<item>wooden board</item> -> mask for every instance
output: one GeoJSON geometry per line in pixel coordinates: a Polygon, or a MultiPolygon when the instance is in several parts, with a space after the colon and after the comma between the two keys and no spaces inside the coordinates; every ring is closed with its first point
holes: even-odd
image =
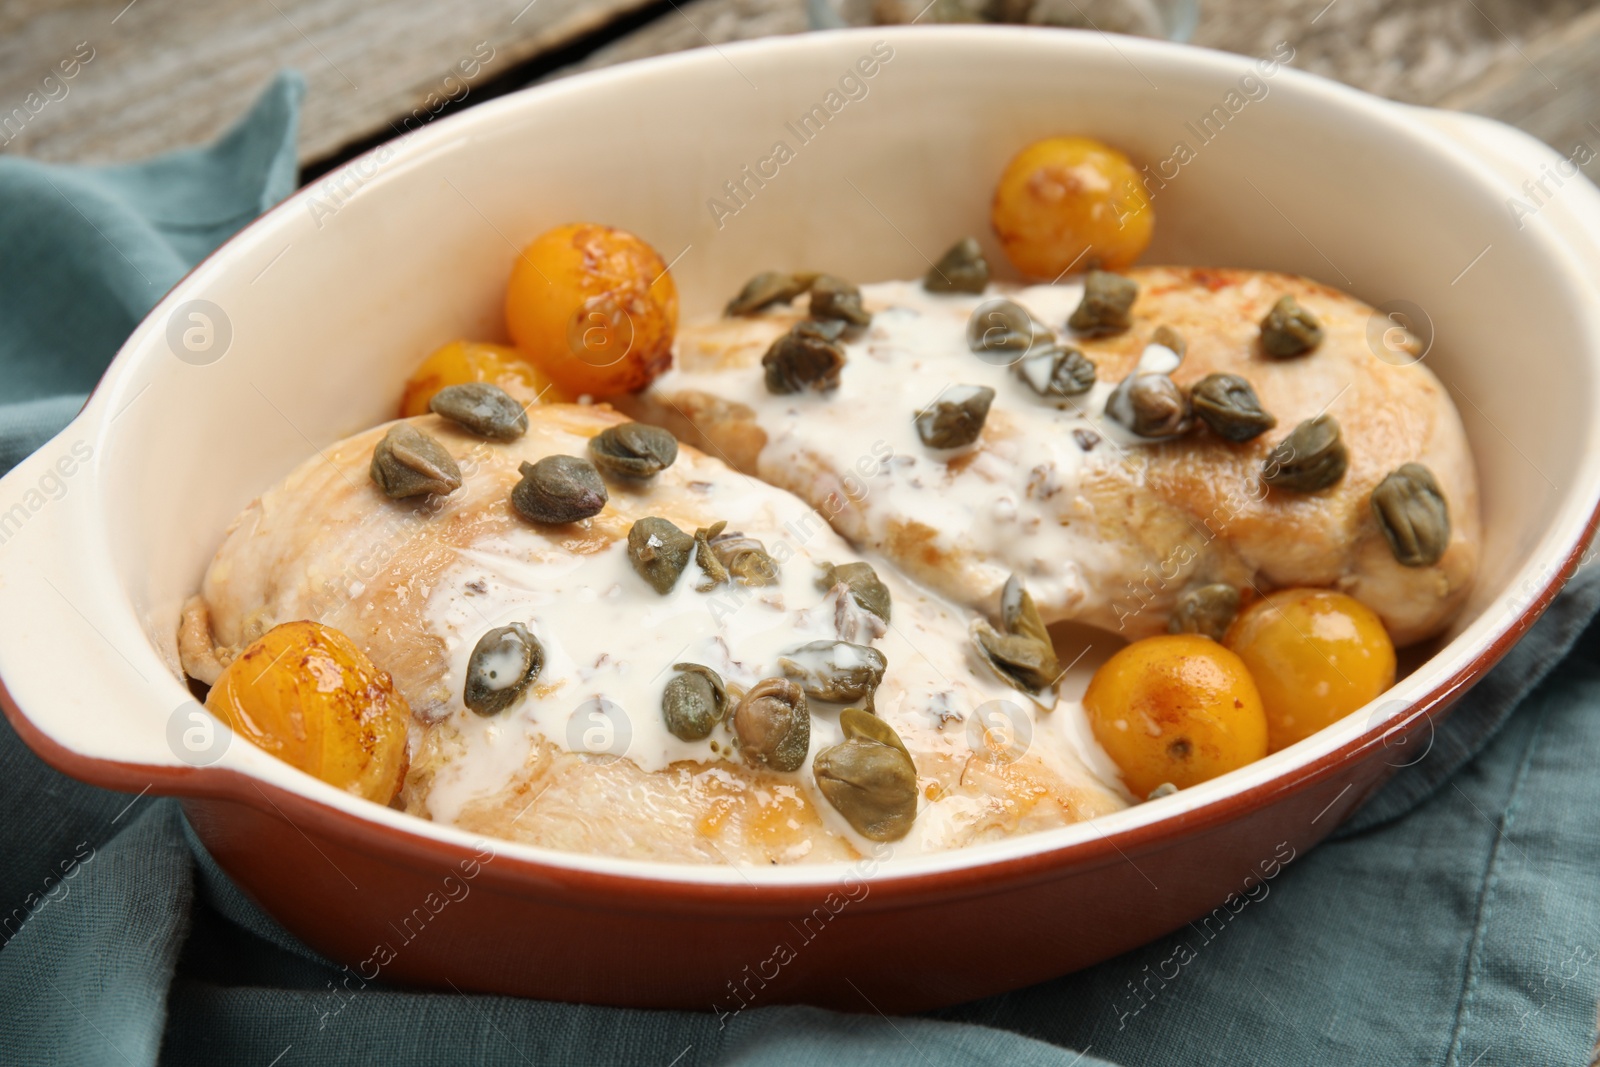
{"type": "MultiPolygon", "coordinates": [[[[1600,8],[1534,41],[1521,53],[1504,58],[1476,81],[1439,97],[1438,105],[1489,115],[1515,125],[1577,160],[1600,157],[1600,8]],[[1587,152],[1573,153],[1581,145],[1587,152]]],[[[1600,164],[1585,169],[1593,177],[1600,177],[1600,164]]]]}
{"type": "Polygon", "coordinates": [[[489,0],[469,4],[414,0],[240,0],[14,0],[0,8],[0,136],[9,139],[2,149],[50,160],[90,162],[129,160],[211,139],[236,118],[282,66],[298,67],[309,82],[299,139],[302,160],[316,159],[396,125],[415,108],[428,106],[430,94],[470,98],[475,87],[650,2],[643,0],[489,0]],[[80,51],[80,41],[92,56],[69,81],[45,82],[80,51]],[[20,107],[29,117],[5,130],[4,119],[20,107]],[[38,112],[27,113],[31,93],[38,112]]]}
{"type": "MultiPolygon", "coordinates": [[[[130,159],[210,139],[239,113],[280,66],[298,66],[309,82],[300,141],[301,157],[313,174],[395,129],[412,110],[445,96],[463,97],[460,107],[513,87],[640,57],[806,29],[803,0],[502,0],[451,6],[425,0],[225,0],[207,5],[197,0],[16,0],[0,9],[0,122],[41,90],[41,81],[86,42],[94,57],[19,125],[1,149],[56,160],[95,161],[130,159]],[[561,48],[580,51],[597,42],[597,48],[552,72],[561,48]],[[637,29],[616,20],[655,16],[637,29]]],[[[1281,40],[1296,47],[1294,65],[1397,100],[1457,107],[1513,122],[1566,151],[1581,137],[1600,148],[1600,132],[1587,124],[1600,110],[1600,15],[1578,0],[1203,0],[1194,43],[1246,54],[1263,55],[1281,40]]]]}
{"type": "MultiPolygon", "coordinates": [[[[1579,0],[1523,4],[1487,0],[1200,0],[1200,17],[1193,44],[1249,55],[1266,55],[1282,40],[1296,48],[1293,65],[1396,100],[1430,105],[1494,72],[1528,70],[1521,53],[1548,35],[1566,40],[1576,60],[1586,38],[1590,43],[1590,66],[1600,68],[1600,23],[1590,28],[1591,19],[1577,19],[1589,6],[1579,0]]],[[[546,79],[627,60],[776,33],[798,32],[806,27],[803,0],[693,0],[647,26],[546,79]]],[[[1495,117],[1500,98],[1491,91],[1472,98],[1472,109],[1495,117]]],[[[1600,103],[1600,86],[1588,85],[1568,106],[1574,110],[1600,103]]]]}

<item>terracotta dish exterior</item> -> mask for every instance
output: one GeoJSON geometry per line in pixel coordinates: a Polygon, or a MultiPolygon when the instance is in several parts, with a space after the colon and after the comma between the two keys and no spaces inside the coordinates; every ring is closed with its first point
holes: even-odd
{"type": "Polygon", "coordinates": [[[1593,529],[1600,486],[1600,194],[1551,150],[1486,120],[1399,107],[1270,62],[1141,40],[1049,30],[950,27],[843,31],[761,41],[630,64],[511,95],[409,133],[306,188],[246,229],[178,284],[129,338],[84,411],[60,436],[0,481],[0,664],[6,714],[27,743],[55,768],[102,787],[180,796],[199,837],[236,883],[291,932],[350,968],[348,978],[609,1004],[718,1010],[793,1001],[857,1010],[907,1011],[968,1000],[1085,967],[1216,912],[1314,845],[1395,772],[1425,756],[1436,721],[1528,629],[1576,564],[1593,529]],[[1060,132],[1101,137],[1149,166],[1159,224],[1146,262],[1250,267],[1306,274],[1375,304],[1374,345],[1395,321],[1412,326],[1462,413],[1479,468],[1485,526],[1481,575],[1463,616],[1382,700],[1304,742],[1179,795],[1066,828],[924,857],[757,869],[652,865],[491,842],[350,797],[277,761],[204,719],[176,671],[175,623],[227,524],[250,500],[321,446],[390,418],[404,379],[422,355],[451,338],[502,338],[500,295],[518,247],[550,225],[596,219],[640,233],[672,261],[687,318],[714,310],[755,270],[802,264],[867,280],[914,276],[957,235],[978,233],[999,262],[986,222],[994,179],[1019,145],[1060,132]],[[1563,178],[1532,197],[1521,185],[1547,168],[1563,178]]]}

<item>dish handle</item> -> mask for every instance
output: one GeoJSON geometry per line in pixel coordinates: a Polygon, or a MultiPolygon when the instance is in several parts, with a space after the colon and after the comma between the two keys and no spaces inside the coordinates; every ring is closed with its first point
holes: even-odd
{"type": "Polygon", "coordinates": [[[1538,139],[1510,125],[1470,113],[1395,104],[1406,109],[1471,154],[1506,187],[1506,212],[1519,229],[1529,226],[1544,226],[1571,250],[1582,263],[1591,282],[1600,290],[1600,190],[1581,172],[1579,148],[1586,154],[1593,152],[1584,144],[1565,156],[1538,139]]]}
{"type": "Polygon", "coordinates": [[[115,790],[183,793],[198,785],[197,773],[217,762],[231,745],[227,730],[208,715],[158,653],[114,572],[113,563],[92,533],[106,522],[95,483],[100,476],[99,442],[103,396],[96,396],[66,429],[0,479],[0,705],[17,734],[47,763],[77,778],[115,790]]]}

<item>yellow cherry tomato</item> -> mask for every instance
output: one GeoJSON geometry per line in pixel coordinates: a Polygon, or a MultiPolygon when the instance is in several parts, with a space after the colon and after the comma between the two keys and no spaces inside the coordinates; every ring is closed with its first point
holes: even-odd
{"type": "Polygon", "coordinates": [[[408,764],[407,738],[411,710],[387,673],[382,671],[343,633],[312,621],[297,621],[278,625],[248,647],[228,665],[207,697],[206,707],[242,737],[280,759],[340,789],[379,803],[388,804],[400,790],[408,764]]]}
{"type": "Polygon", "coordinates": [[[1247,664],[1260,692],[1268,721],[1270,750],[1276,751],[1305,738],[1370,702],[1393,684],[1396,667],[1395,648],[1377,614],[1352,597],[1332,590],[1305,588],[1276,591],[1248,607],[1232,624],[1223,642],[1247,664]]]}
{"type": "Polygon", "coordinates": [[[664,261],[651,246],[627,231],[596,224],[578,223],[554,228],[530,242],[514,264],[506,295],[506,319],[510,334],[524,355],[571,395],[606,396],[643,389],[669,366],[678,313],[677,291],[664,261]]]}
{"type": "Polygon", "coordinates": [[[1195,634],[1153,636],[1127,645],[1096,671],[1082,701],[1095,737],[1121,771],[1130,790],[1141,799],[1166,782],[1183,789],[1248,764],[1267,754],[1267,724],[1256,687],[1241,658],[1216,642],[1195,634]]]}
{"type": "Polygon", "coordinates": [[[1151,242],[1155,215],[1137,169],[1124,154],[1098,141],[1082,137],[1054,137],[1029,144],[1008,163],[995,190],[991,222],[1011,263],[1023,274],[1037,279],[1054,279],[1068,269],[1100,268],[1116,272],[1130,266],[1151,242]]]}
{"type": "Polygon", "coordinates": [[[440,390],[448,386],[476,382],[484,382],[497,385],[524,404],[568,402],[571,398],[553,384],[546,374],[525,359],[517,349],[506,346],[457,340],[440,347],[418,366],[406,384],[400,407],[400,417],[408,417],[428,413],[430,400],[440,390]]]}

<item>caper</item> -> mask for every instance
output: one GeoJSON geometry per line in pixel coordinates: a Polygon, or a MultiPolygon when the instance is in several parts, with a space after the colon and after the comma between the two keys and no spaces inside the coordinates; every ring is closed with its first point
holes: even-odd
{"type": "Polygon", "coordinates": [[[1008,578],[1001,591],[1000,604],[1001,623],[1006,633],[1027,637],[1050,645],[1050,637],[1045,623],[1019,575],[1013,573],[1008,578]]]}
{"type": "Polygon", "coordinates": [[[1096,380],[1096,367],[1078,349],[1049,345],[1024,355],[1015,365],[1019,377],[1042,397],[1065,397],[1079,395],[1091,389],[1096,380]]]}
{"type": "Polygon", "coordinates": [[[470,382],[442,387],[430,400],[431,411],[460,425],[479,436],[495,440],[513,440],[526,432],[529,423],[522,405],[498,386],[484,382],[470,382]]]}
{"type": "Polygon", "coordinates": [[[724,532],[710,537],[710,547],[735,582],[747,586],[767,586],[777,584],[780,576],[778,563],[767,553],[762,542],[738,532],[724,532]]]}
{"type": "Polygon", "coordinates": [[[860,289],[850,282],[832,275],[821,274],[814,279],[810,287],[810,314],[813,318],[839,320],[854,326],[867,326],[871,320],[871,315],[864,309],[860,289]]]}
{"type": "Polygon", "coordinates": [[[1121,332],[1131,325],[1130,311],[1138,293],[1137,283],[1127,277],[1099,270],[1092,270],[1086,275],[1082,300],[1068,320],[1068,325],[1080,333],[1091,335],[1101,335],[1121,332]]]}
{"type": "Polygon", "coordinates": [[[1339,424],[1331,415],[1322,415],[1302,422],[1268,454],[1263,464],[1262,481],[1275,488],[1304,492],[1314,492],[1331,486],[1342,478],[1348,466],[1348,452],[1342,440],[1339,424]]]}
{"type": "Polygon", "coordinates": [[[1168,623],[1168,633],[1196,633],[1221,641],[1237,613],[1240,601],[1240,590],[1229,583],[1210,583],[1187,591],[1181,595],[1168,623]]]}
{"type": "Polygon", "coordinates": [[[923,283],[924,288],[933,292],[963,292],[981,294],[988,285],[989,269],[979,244],[974,238],[968,237],[959,241],[948,249],[926,274],[923,283]]]}
{"type": "Polygon", "coordinates": [[[998,631],[981,618],[973,623],[973,636],[981,658],[1007,683],[1023,691],[1036,694],[1052,688],[1061,671],[1048,631],[1032,599],[1018,576],[1013,574],[1002,589],[1000,601],[1002,629],[998,631]]]}
{"type": "Polygon", "coordinates": [[[424,494],[448,494],[461,486],[461,473],[454,459],[437,440],[407,423],[399,423],[391,427],[375,447],[369,470],[371,478],[388,497],[397,499],[424,494]]]}
{"type": "Polygon", "coordinates": [[[528,520],[543,524],[564,524],[592,517],[603,509],[608,499],[606,488],[597,470],[588,460],[570,455],[551,455],[532,463],[522,462],[519,469],[523,479],[512,489],[511,502],[516,511],[528,520]]]}
{"type": "Polygon", "coordinates": [[[837,566],[826,563],[820,564],[821,573],[816,582],[819,589],[828,590],[842,583],[860,607],[886,622],[890,620],[892,605],[890,589],[879,579],[871,565],[865,562],[853,562],[837,566]]]}
{"type": "Polygon", "coordinates": [[[826,392],[837,388],[841,370],[846,361],[844,350],[837,342],[839,331],[837,324],[826,324],[802,320],[772,343],[762,360],[767,391],[780,395],[800,392],[807,388],[826,392]]]}
{"type": "Polygon", "coordinates": [[[672,465],[678,453],[678,443],[670,432],[661,428],[636,422],[628,422],[607,428],[590,439],[588,449],[592,461],[601,471],[612,476],[639,479],[650,477],[672,465]]]}
{"type": "Polygon", "coordinates": [[[1188,397],[1167,374],[1151,373],[1133,373],[1119,383],[1107,399],[1105,414],[1135,434],[1146,438],[1159,439],[1181,436],[1192,427],[1188,397]]]}
{"type": "Polygon", "coordinates": [[[1048,644],[1016,635],[1001,634],[980,619],[975,625],[975,637],[983,658],[1004,681],[1025,692],[1038,693],[1048,689],[1053,683],[1059,671],[1059,662],[1048,644]]]}
{"type": "Polygon", "coordinates": [[[1250,383],[1241,376],[1227,373],[1211,373],[1191,387],[1190,400],[1193,411],[1215,434],[1229,441],[1240,442],[1250,440],[1276,425],[1276,418],[1264,410],[1250,383]]]}
{"type": "Polygon", "coordinates": [[[673,668],[679,672],[668,681],[662,697],[662,713],[669,732],[682,741],[704,740],[725,717],[726,691],[721,677],[708,667],[691,663],[679,663],[673,668]]]}
{"type": "Polygon", "coordinates": [[[696,546],[695,539],[664,518],[646,517],[633,522],[628,535],[628,555],[633,568],[662,596],[670,592],[685,569],[696,546]]]}
{"type": "Polygon", "coordinates": [[[777,664],[784,675],[799,684],[809,698],[836,703],[864,701],[870,709],[873,694],[883,678],[887,664],[884,654],[870,646],[841,641],[819,640],[804,644],[781,653],[777,664]]]}
{"type": "Polygon", "coordinates": [[[741,290],[727,305],[724,313],[729,316],[746,316],[754,314],[776,303],[788,303],[808,290],[816,275],[807,273],[796,274],[769,271],[759,273],[750,279],[741,290]]]}
{"type": "Polygon", "coordinates": [[[481,716],[494,716],[512,706],[539,674],[544,664],[544,651],[541,644],[521,622],[514,622],[487,632],[477,643],[468,661],[463,699],[465,707],[481,716]]]}
{"type": "Polygon", "coordinates": [[[917,813],[917,779],[915,765],[899,736],[887,723],[859,709],[847,708],[840,714],[840,724],[846,740],[818,753],[812,770],[820,792],[856,831],[869,840],[895,841],[909,832],[917,813]]]}
{"type": "Polygon", "coordinates": [[[983,302],[968,319],[966,336],[968,345],[973,352],[987,356],[986,361],[1006,363],[1035,347],[1054,341],[1051,329],[1036,321],[1029,311],[1015,302],[1003,297],[983,302]]]}
{"type": "Polygon", "coordinates": [[[1181,361],[1186,353],[1186,340],[1176,329],[1163,323],[1155,328],[1150,339],[1150,343],[1163,346],[1173,352],[1181,361]]]}
{"type": "Polygon", "coordinates": [[[1397,561],[1407,567],[1432,566],[1441,559],[1450,543],[1451,529],[1448,505],[1443,492],[1429,468],[1419,463],[1406,463],[1383,479],[1370,495],[1371,506],[1378,523],[1397,561]]]}
{"type": "Polygon", "coordinates": [[[1262,348],[1268,355],[1278,358],[1294,357],[1310,351],[1320,345],[1324,335],[1318,320],[1311,312],[1300,306],[1293,296],[1285,294],[1278,299],[1260,324],[1262,348]]]}
{"type": "Polygon", "coordinates": [[[746,759],[785,772],[795,771],[802,766],[809,750],[810,736],[810,718],[805,695],[800,686],[784,678],[769,678],[757,683],[740,700],[733,714],[734,730],[746,759]]]}
{"type": "Polygon", "coordinates": [[[916,413],[915,425],[922,442],[930,448],[949,449],[967,446],[978,439],[996,392],[990,387],[965,385],[950,388],[930,406],[916,413]]]}
{"type": "Polygon", "coordinates": [[[697,591],[706,592],[721,584],[728,583],[730,579],[729,572],[710,545],[710,540],[721,533],[726,525],[725,521],[718,521],[708,528],[697,529],[694,538],[695,559],[702,572],[702,578],[697,585],[697,591]]]}

